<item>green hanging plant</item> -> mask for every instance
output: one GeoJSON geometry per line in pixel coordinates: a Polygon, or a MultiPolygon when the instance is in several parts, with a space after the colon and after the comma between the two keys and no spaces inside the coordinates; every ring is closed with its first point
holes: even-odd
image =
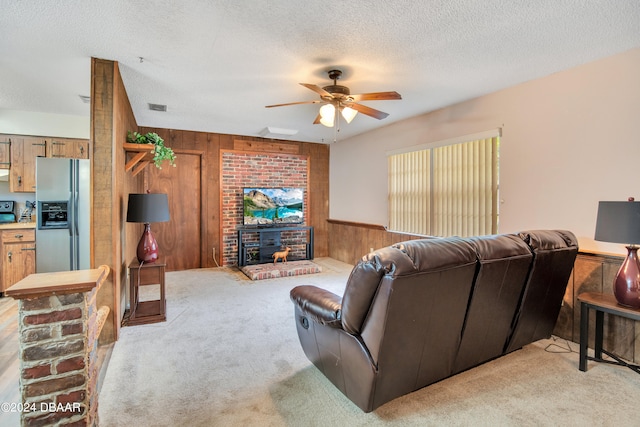
{"type": "Polygon", "coordinates": [[[150,132],[144,135],[137,132],[131,132],[129,131],[127,135],[127,142],[139,144],[154,144],[154,155],[153,160],[156,167],[162,169],[162,163],[168,160],[171,166],[175,167],[175,154],[171,148],[164,145],[164,140],[156,133],[150,132]]]}

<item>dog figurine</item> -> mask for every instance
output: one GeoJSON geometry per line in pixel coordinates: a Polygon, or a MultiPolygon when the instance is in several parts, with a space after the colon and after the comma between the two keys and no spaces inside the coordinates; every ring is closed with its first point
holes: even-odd
{"type": "Polygon", "coordinates": [[[276,252],[271,256],[274,258],[274,264],[276,264],[278,260],[278,259],[282,258],[283,262],[287,262],[287,258],[288,254],[291,250],[291,248],[290,247],[286,247],[284,251],[280,251],[276,252]]]}

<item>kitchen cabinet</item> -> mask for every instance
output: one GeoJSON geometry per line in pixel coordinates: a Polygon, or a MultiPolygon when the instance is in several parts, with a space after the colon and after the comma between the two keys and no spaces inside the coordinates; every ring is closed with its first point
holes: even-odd
{"type": "Polygon", "coordinates": [[[10,144],[11,142],[9,137],[5,135],[0,135],[0,169],[10,169],[10,144]]]}
{"type": "Polygon", "coordinates": [[[35,192],[35,179],[36,157],[41,156],[46,156],[46,138],[40,137],[19,136],[15,137],[11,137],[11,166],[9,184],[10,192],[35,192]]]}
{"type": "Polygon", "coordinates": [[[89,159],[89,140],[62,138],[50,138],[48,142],[49,148],[47,151],[47,157],[64,158],[89,159]]]}
{"type": "Polygon", "coordinates": [[[4,293],[6,289],[30,274],[35,273],[35,259],[36,255],[35,248],[35,228],[14,228],[0,231],[1,262],[0,292],[4,293]]]}
{"type": "Polygon", "coordinates": [[[24,135],[0,135],[0,169],[10,169],[9,178],[9,191],[14,192],[35,192],[35,171],[36,157],[70,158],[89,159],[89,140],[85,139],[28,136],[24,135]]]}

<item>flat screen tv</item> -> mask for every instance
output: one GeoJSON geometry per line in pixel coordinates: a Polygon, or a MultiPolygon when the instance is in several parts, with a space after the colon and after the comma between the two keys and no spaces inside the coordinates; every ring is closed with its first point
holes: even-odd
{"type": "Polygon", "coordinates": [[[304,196],[304,188],[243,188],[243,195],[244,225],[267,226],[294,224],[300,224],[304,222],[304,208],[303,204],[304,196]]]}

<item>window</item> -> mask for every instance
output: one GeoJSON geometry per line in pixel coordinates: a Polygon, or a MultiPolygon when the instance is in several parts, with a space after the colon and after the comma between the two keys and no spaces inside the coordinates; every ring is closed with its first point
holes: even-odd
{"type": "Polygon", "coordinates": [[[498,170],[500,129],[434,144],[428,148],[418,147],[410,150],[388,153],[389,175],[389,229],[396,231],[426,235],[445,236],[457,235],[463,237],[498,233],[498,170]]]}

